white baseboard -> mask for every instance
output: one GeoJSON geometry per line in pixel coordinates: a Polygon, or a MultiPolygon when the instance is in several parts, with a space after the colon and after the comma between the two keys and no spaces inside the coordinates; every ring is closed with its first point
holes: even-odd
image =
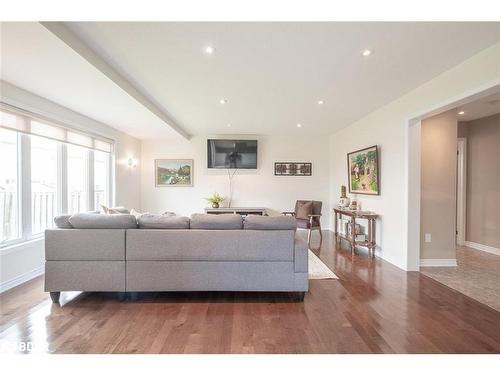
{"type": "Polygon", "coordinates": [[[466,246],[474,249],[479,250],[493,254],[498,255],[500,255],[500,249],[486,245],[481,244],[473,242],[467,241],[465,241],[464,244],[466,246]]]}
{"type": "Polygon", "coordinates": [[[457,265],[456,259],[420,259],[420,266],[423,267],[456,267],[457,265]]]}
{"type": "Polygon", "coordinates": [[[9,280],[5,281],[0,284],[0,293],[2,293],[8,290],[28,281],[43,274],[44,274],[45,267],[44,265],[31,271],[21,275],[9,280]]]}

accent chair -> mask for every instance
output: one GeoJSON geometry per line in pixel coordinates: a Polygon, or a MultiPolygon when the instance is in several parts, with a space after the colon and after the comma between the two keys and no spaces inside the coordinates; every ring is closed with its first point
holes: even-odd
{"type": "Polygon", "coordinates": [[[308,235],[307,242],[310,249],[311,235],[313,230],[319,230],[320,240],[318,250],[321,246],[322,242],[322,233],[320,219],[321,218],[322,202],[321,201],[301,200],[297,200],[295,206],[295,211],[285,211],[281,213],[284,215],[290,215],[295,217],[297,221],[297,228],[308,229],[308,235]]]}

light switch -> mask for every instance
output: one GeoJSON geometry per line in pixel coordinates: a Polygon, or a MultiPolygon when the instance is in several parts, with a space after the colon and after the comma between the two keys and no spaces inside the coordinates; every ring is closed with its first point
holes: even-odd
{"type": "Polygon", "coordinates": [[[426,243],[430,243],[431,241],[431,235],[430,233],[426,233],[425,236],[425,241],[426,243]]]}

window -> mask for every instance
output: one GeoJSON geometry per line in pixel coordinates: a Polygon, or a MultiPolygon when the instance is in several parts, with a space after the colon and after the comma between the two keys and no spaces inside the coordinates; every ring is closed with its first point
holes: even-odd
{"type": "Polygon", "coordinates": [[[71,145],[67,145],[67,169],[68,213],[71,214],[89,210],[88,203],[88,150],[82,147],[71,145]]]}
{"type": "Polygon", "coordinates": [[[45,229],[53,227],[53,217],[62,214],[90,211],[112,203],[112,182],[111,153],[113,149],[112,141],[46,121],[18,109],[14,109],[1,102],[0,119],[0,248],[31,239],[43,234],[45,229]],[[4,112],[4,106],[9,107],[4,112]]]}
{"type": "Polygon", "coordinates": [[[109,184],[110,168],[110,156],[108,153],[100,151],[94,151],[94,209],[99,210],[101,205],[109,206],[109,192],[110,188],[109,184]]]}
{"type": "Polygon", "coordinates": [[[53,226],[53,218],[59,212],[57,203],[58,201],[58,191],[57,187],[58,173],[58,142],[44,138],[35,136],[31,136],[31,201],[32,233],[38,234],[53,226]]]}
{"type": "Polygon", "coordinates": [[[20,238],[20,222],[19,187],[18,168],[19,170],[18,153],[18,135],[16,132],[7,130],[0,128],[0,161],[1,165],[0,170],[0,244],[20,238]]]}

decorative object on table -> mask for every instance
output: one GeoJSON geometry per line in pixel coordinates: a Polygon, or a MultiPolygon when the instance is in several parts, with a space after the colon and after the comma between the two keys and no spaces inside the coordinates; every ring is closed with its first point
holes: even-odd
{"type": "Polygon", "coordinates": [[[371,147],[353,152],[347,154],[348,170],[348,176],[349,192],[353,193],[371,195],[380,195],[378,152],[378,146],[373,146],[371,147]]]}
{"type": "Polygon", "coordinates": [[[155,159],[155,173],[156,187],[163,187],[167,186],[178,187],[188,187],[193,186],[193,159],[155,159]]]}
{"type": "Polygon", "coordinates": [[[206,198],[205,198],[212,206],[212,208],[219,208],[221,203],[225,200],[225,199],[216,192],[210,197],[206,198]]]}
{"type": "Polygon", "coordinates": [[[350,203],[349,208],[351,210],[357,210],[358,208],[358,204],[356,200],[354,200],[350,203]]]}
{"type": "Polygon", "coordinates": [[[350,201],[350,200],[346,195],[346,187],[347,186],[343,185],[341,187],[341,195],[339,201],[339,207],[344,208],[349,207],[350,201]]]}
{"type": "Polygon", "coordinates": [[[321,216],[322,202],[318,201],[298,200],[296,203],[294,211],[285,211],[281,213],[284,215],[291,215],[295,217],[297,221],[297,228],[308,229],[308,236],[307,240],[308,244],[308,248],[310,248],[311,234],[313,230],[318,230],[320,235],[320,242],[318,248],[318,250],[321,246],[322,242],[322,233],[320,220],[321,216]]]}
{"type": "Polygon", "coordinates": [[[312,176],[312,163],[308,162],[275,162],[274,171],[274,176],[312,176]]]}
{"type": "Polygon", "coordinates": [[[376,244],[375,237],[376,229],[375,231],[376,220],[379,216],[375,213],[367,211],[355,211],[344,209],[334,208],[334,233],[336,242],[343,239],[349,242],[351,248],[351,252],[354,253],[355,247],[360,246],[367,247],[370,256],[374,257],[376,244]],[[367,220],[367,234],[364,234],[361,226],[356,222],[359,220],[367,220]],[[341,225],[345,224],[344,233],[339,232],[339,221],[341,225]],[[345,222],[344,217],[350,218],[350,222],[345,222]],[[354,233],[350,228],[355,227],[354,233]]]}

